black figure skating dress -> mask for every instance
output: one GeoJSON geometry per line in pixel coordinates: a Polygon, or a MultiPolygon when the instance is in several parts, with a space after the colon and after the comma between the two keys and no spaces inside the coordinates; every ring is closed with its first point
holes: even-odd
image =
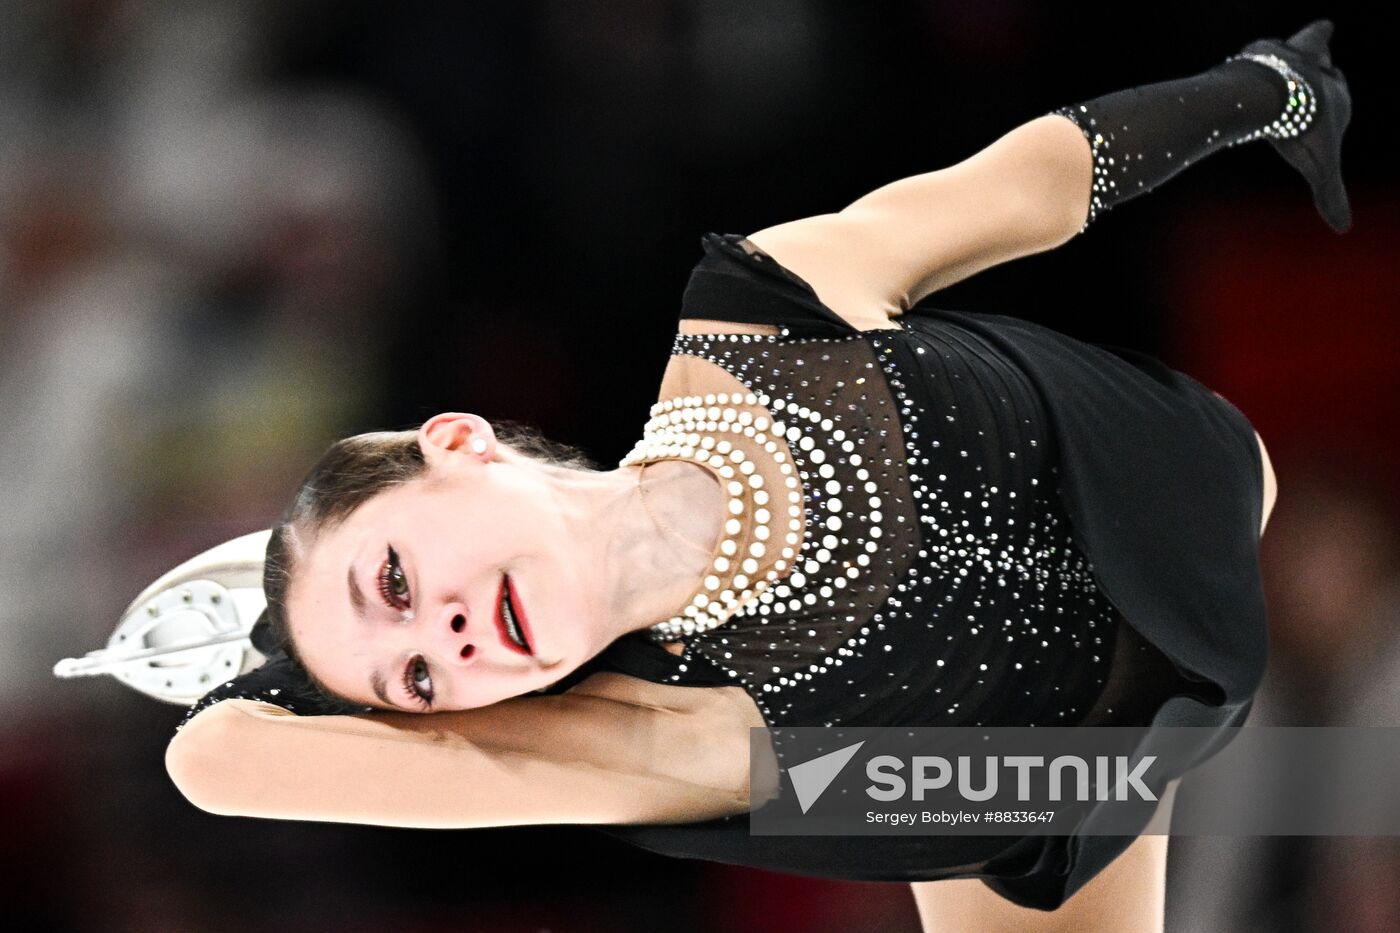
{"type": "MultiPolygon", "coordinates": [[[[696,442],[676,441],[690,425],[738,511],[713,567],[682,616],[621,639],[548,691],[561,692],[602,670],[672,685],[741,687],[771,726],[914,726],[1135,725],[1158,737],[1166,726],[1203,726],[1198,747],[1175,746],[1161,780],[1183,773],[1221,747],[1247,714],[1265,666],[1267,637],[1258,548],[1264,468],[1251,426],[1239,411],[1195,380],[1140,352],[1074,340],[1045,326],[1005,315],[916,308],[891,329],[860,332],[824,305],[809,285],[740,236],[709,234],[684,296],[682,318],[775,326],[777,335],[681,335],[674,345],[682,364],[733,386],[714,397],[661,400],[629,462],[698,458],[696,442]]],[[[1221,149],[1262,137],[1306,177],[1323,218],[1338,232],[1351,223],[1340,171],[1341,140],[1352,110],[1345,79],[1329,58],[1330,21],[1318,20],[1285,41],[1260,39],[1206,72],[1102,96],[1054,111],[1078,125],[1092,153],[1093,179],[1086,223],[1221,149]]],[[[1060,905],[1129,845],[1133,837],[1097,834],[1093,807],[1070,836],[789,837],[751,835],[748,815],[682,825],[598,827],[655,852],[835,878],[902,882],[976,876],[1016,903],[1045,909],[1060,905]]],[[[316,696],[304,672],[274,646],[272,661],[213,690],[188,715],[224,699],[260,699],[302,715],[358,711],[316,696]]]]}
{"type": "MultiPolygon", "coordinates": [[[[629,634],[558,686],[564,688],[601,669],[672,685],[742,685],[771,726],[1073,725],[1215,726],[1222,742],[1243,721],[1263,672],[1268,640],[1257,553],[1263,491],[1262,464],[1251,426],[1239,411],[1195,380],[1140,352],[1077,341],[1041,325],[1003,315],[915,309],[896,330],[858,331],[824,306],[807,284],[740,236],[709,234],[684,296],[684,318],[777,325],[778,336],[679,335],[673,351],[715,362],[768,403],[789,444],[806,518],[800,550],[778,586],[718,627],[681,636],[683,655],[670,654],[650,633],[629,634]]],[[[747,814],[698,824],[600,827],[603,831],[656,852],[834,878],[909,881],[975,875],[1018,904],[1053,909],[1133,841],[1126,836],[928,837],[795,837],[750,835],[747,814]]],[[[1177,775],[1210,754],[1219,741],[1171,763],[1177,775]]]]}

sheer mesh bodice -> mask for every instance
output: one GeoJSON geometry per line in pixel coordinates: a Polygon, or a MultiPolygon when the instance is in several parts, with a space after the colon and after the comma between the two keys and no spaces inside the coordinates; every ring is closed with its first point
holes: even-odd
{"type": "Polygon", "coordinates": [[[766,600],[752,601],[720,627],[687,636],[670,682],[729,682],[744,686],[771,724],[1051,724],[1077,721],[1098,694],[1112,649],[1114,611],[1094,586],[1086,559],[1073,544],[1057,495],[1053,449],[1031,388],[975,334],[931,323],[914,328],[829,337],[681,335],[673,351],[716,363],[759,396],[783,431],[801,482],[806,528],[798,555],[766,600]]]}

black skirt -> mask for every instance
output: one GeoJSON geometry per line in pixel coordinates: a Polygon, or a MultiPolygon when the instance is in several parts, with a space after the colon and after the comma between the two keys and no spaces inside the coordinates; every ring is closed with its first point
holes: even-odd
{"type": "MultiPolygon", "coordinates": [[[[1191,377],[1149,355],[1116,346],[1081,341],[1030,321],[998,314],[919,309],[902,320],[903,333],[883,331],[867,339],[918,344],[953,330],[978,337],[979,353],[989,348],[1033,384],[1055,445],[1060,494],[1075,543],[1092,562],[1094,581],[1119,613],[1132,639],[1160,663],[1148,676],[1116,661],[1109,685],[1135,693],[1135,725],[1147,726],[1142,746],[1150,745],[1160,727],[1209,727],[1196,747],[1174,746],[1167,776],[1181,775],[1222,747],[1246,717],[1265,668],[1268,640],[1258,550],[1263,493],[1262,461],[1252,427],[1240,411],[1191,377]]],[[[746,816],[685,825],[599,827],[608,834],[656,852],[829,878],[910,882],[975,876],[1023,906],[1054,909],[1105,867],[1136,838],[1093,834],[1095,814],[1090,811],[1077,835],[1010,837],[793,837],[751,835],[746,816]]],[[[708,236],[704,242],[707,252],[686,293],[689,317],[778,324],[797,337],[850,336],[856,332],[820,303],[807,284],[766,257],[754,258],[734,236],[708,236]]],[[[627,638],[599,657],[596,665],[660,681],[674,668],[675,658],[642,638],[627,638]]]]}

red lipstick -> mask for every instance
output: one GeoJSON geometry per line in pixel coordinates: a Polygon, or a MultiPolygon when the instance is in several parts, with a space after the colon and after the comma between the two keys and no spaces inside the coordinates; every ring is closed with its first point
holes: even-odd
{"type": "Polygon", "coordinates": [[[519,597],[508,575],[503,574],[501,585],[498,595],[495,619],[498,636],[505,647],[517,653],[529,656],[533,656],[533,637],[519,597]]]}

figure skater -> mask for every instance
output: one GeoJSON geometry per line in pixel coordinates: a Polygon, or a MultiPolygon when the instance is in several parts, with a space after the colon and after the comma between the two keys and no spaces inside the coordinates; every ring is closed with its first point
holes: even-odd
{"type": "MultiPolygon", "coordinates": [[[[1277,488],[1264,444],[1238,409],[1190,377],[1134,350],[1082,342],[1013,316],[916,308],[928,294],[993,265],[1055,247],[1212,152],[1262,137],[1306,178],[1321,216],[1339,233],[1351,224],[1339,153],[1351,106],[1345,79],[1329,60],[1330,22],[1319,19],[1286,41],[1260,39],[1207,71],[1066,106],[1017,127],[960,164],[886,185],[841,210],[744,235],[708,234],[686,290],[672,356],[640,441],[615,470],[594,470],[540,440],[467,413],[441,413],[412,431],[365,434],[337,442],[311,472],[265,549],[265,612],[253,635],[270,659],[196,703],[167,750],[168,774],[192,803],[212,813],[432,828],[585,823],[654,851],[831,878],[911,882],[926,929],[1142,931],[1162,928],[1166,836],[790,837],[749,834],[751,726],[1195,725],[1226,732],[1243,722],[1265,666],[1267,633],[1257,549],[1277,488]]],[[[1208,753],[1173,762],[1175,778],[1208,753]]]]}

